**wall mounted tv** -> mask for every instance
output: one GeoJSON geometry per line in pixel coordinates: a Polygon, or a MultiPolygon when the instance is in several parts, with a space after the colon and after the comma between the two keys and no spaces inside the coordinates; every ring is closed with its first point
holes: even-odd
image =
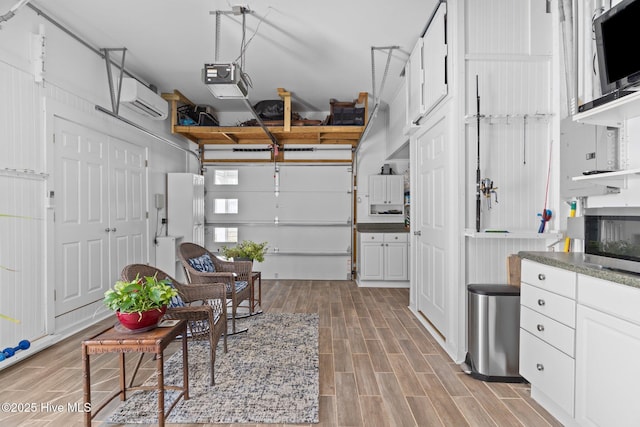
{"type": "Polygon", "coordinates": [[[640,38],[640,0],[625,0],[611,8],[595,19],[594,26],[596,41],[596,50],[602,95],[640,83],[640,56],[635,49],[635,44],[640,38]]]}

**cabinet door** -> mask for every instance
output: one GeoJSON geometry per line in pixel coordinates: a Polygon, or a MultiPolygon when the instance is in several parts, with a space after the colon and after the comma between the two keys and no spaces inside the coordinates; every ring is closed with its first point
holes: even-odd
{"type": "Polygon", "coordinates": [[[439,101],[447,95],[447,63],[446,26],[446,3],[441,3],[423,38],[424,42],[423,49],[424,76],[423,95],[424,111],[427,112],[433,108],[439,101]]]}
{"type": "Polygon", "coordinates": [[[369,181],[369,203],[373,205],[376,204],[386,204],[388,199],[387,198],[387,176],[383,175],[371,175],[369,181]]]}
{"type": "Polygon", "coordinates": [[[385,243],[384,252],[384,280],[408,280],[408,247],[406,242],[398,243],[391,242],[389,243],[385,243]]]}
{"type": "Polygon", "coordinates": [[[580,426],[640,426],[640,406],[638,405],[636,380],[640,377],[640,365],[634,360],[640,353],[640,326],[578,304],[577,314],[576,365],[576,419],[580,426]]]}
{"type": "Polygon", "coordinates": [[[423,93],[423,78],[424,80],[422,50],[423,52],[423,40],[419,38],[413,50],[407,63],[408,76],[407,85],[407,117],[410,124],[418,121],[424,112],[423,93]]]}
{"type": "Polygon", "coordinates": [[[404,205],[404,185],[403,176],[399,175],[392,175],[390,176],[386,176],[387,180],[386,191],[387,189],[387,200],[388,204],[395,205],[404,205]]]}
{"type": "Polygon", "coordinates": [[[363,280],[383,280],[384,276],[383,268],[384,266],[383,262],[384,256],[384,243],[375,241],[377,242],[362,242],[361,247],[361,253],[360,257],[361,261],[361,273],[360,278],[363,280]]]}

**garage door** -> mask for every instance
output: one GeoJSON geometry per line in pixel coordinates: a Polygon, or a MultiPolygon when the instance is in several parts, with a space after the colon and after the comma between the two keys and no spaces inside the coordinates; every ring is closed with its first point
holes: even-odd
{"type": "Polygon", "coordinates": [[[352,174],[350,165],[317,165],[287,164],[275,166],[271,164],[237,165],[226,164],[218,166],[207,165],[205,176],[206,196],[206,246],[213,251],[217,251],[224,245],[231,246],[242,240],[268,241],[268,252],[264,262],[254,265],[254,270],[262,271],[263,278],[298,279],[345,280],[351,278],[352,174]]]}

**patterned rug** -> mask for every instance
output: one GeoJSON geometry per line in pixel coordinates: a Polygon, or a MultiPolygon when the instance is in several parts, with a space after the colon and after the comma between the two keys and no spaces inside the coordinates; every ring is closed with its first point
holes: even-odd
{"type": "MultiPolygon", "coordinates": [[[[319,396],[318,314],[267,313],[242,320],[237,327],[249,327],[248,332],[228,337],[228,353],[224,353],[221,340],[217,349],[214,386],[209,386],[208,342],[189,341],[188,353],[189,363],[189,401],[180,400],[167,419],[168,423],[306,424],[319,422],[318,404],[319,396]]],[[[137,423],[152,424],[157,423],[157,393],[152,391],[139,391],[130,395],[107,421],[113,423],[137,423]]],[[[165,362],[165,384],[182,385],[182,352],[178,351],[165,362]]],[[[174,401],[177,392],[165,391],[165,409],[174,401]]],[[[144,384],[155,384],[157,379],[153,376],[144,384]]]]}

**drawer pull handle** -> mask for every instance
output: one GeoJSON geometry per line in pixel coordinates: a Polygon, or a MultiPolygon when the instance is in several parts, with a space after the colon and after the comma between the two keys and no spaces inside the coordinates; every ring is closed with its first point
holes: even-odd
{"type": "Polygon", "coordinates": [[[537,365],[536,363],[536,367],[538,371],[543,371],[544,369],[544,368],[543,364],[538,363],[537,365]]]}
{"type": "Polygon", "coordinates": [[[546,279],[545,275],[541,273],[539,274],[538,275],[538,279],[542,281],[546,279]]]}
{"type": "Polygon", "coordinates": [[[545,301],[542,299],[538,299],[538,301],[537,301],[539,306],[545,306],[545,301]]]}
{"type": "Polygon", "coordinates": [[[545,327],[544,329],[544,325],[540,324],[537,325],[537,330],[541,332],[544,331],[545,327]]]}

